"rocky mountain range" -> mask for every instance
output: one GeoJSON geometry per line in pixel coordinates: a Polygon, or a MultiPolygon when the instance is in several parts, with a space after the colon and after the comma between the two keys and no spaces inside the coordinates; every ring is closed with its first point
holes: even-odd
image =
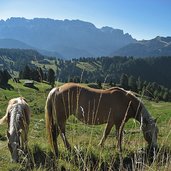
{"type": "Polygon", "coordinates": [[[98,28],[91,23],[79,20],[57,20],[45,18],[36,18],[32,19],[18,18],[11,18],[6,20],[0,20],[0,48],[13,48],[30,49],[34,49],[40,52],[45,55],[51,56],[55,56],[68,59],[72,58],[87,57],[112,56],[116,55],[123,56],[134,56],[138,57],[155,56],[171,55],[171,37],[157,37],[151,40],[146,40],[138,41],[132,38],[132,36],[127,33],[125,34],[123,30],[107,27],[98,28]]]}
{"type": "Polygon", "coordinates": [[[171,37],[159,37],[159,36],[153,39],[149,40],[147,40],[137,41],[136,43],[132,43],[125,46],[121,48],[113,53],[112,52],[112,56],[118,55],[119,56],[126,56],[143,57],[148,57],[165,56],[171,56],[171,37]]]}
{"type": "Polygon", "coordinates": [[[91,23],[78,20],[58,20],[39,18],[32,19],[18,18],[10,18],[5,21],[0,19],[0,46],[4,47],[7,41],[11,40],[11,43],[8,44],[7,47],[15,47],[18,45],[19,48],[26,48],[26,46],[40,50],[47,54],[49,53],[53,54],[57,54],[61,57],[70,58],[75,58],[84,56],[85,57],[91,57],[104,56],[108,55],[114,51],[128,44],[136,42],[136,40],[132,38],[130,34],[124,34],[122,30],[110,28],[110,27],[97,28],[91,23]],[[23,42],[23,45],[20,43],[23,42]],[[4,44],[2,43],[4,40],[4,44]]]}

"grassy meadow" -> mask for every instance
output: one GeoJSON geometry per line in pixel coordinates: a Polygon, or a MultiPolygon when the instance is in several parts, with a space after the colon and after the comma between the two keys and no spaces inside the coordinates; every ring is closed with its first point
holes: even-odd
{"type": "MultiPolygon", "coordinates": [[[[47,139],[45,127],[44,112],[45,101],[48,93],[51,87],[48,84],[35,82],[35,88],[28,88],[23,86],[24,80],[19,83],[15,83],[10,80],[11,89],[0,89],[0,117],[2,117],[5,113],[8,102],[11,98],[22,96],[26,98],[30,106],[32,111],[28,142],[29,146],[29,152],[27,156],[22,156],[22,161],[18,164],[10,162],[11,157],[8,149],[6,136],[7,124],[0,125],[0,171],[11,170],[11,171],[18,170],[71,170],[75,171],[84,170],[88,171],[105,170],[119,170],[119,154],[116,145],[117,143],[115,135],[115,129],[113,128],[105,143],[104,147],[99,147],[98,144],[102,136],[105,125],[93,126],[85,125],[72,116],[69,119],[67,123],[67,137],[72,146],[72,152],[68,152],[65,148],[60,136],[58,139],[59,153],[59,159],[56,160],[51,151],[47,139]]],[[[123,141],[123,151],[122,155],[123,159],[123,165],[125,170],[139,170],[150,171],[154,170],[169,171],[171,170],[171,103],[165,102],[158,102],[148,101],[144,99],[144,104],[153,116],[158,118],[157,122],[159,130],[158,140],[159,148],[153,158],[148,152],[147,144],[144,139],[139,127],[141,126],[135,120],[129,120],[125,127],[125,131],[123,141]]]]}

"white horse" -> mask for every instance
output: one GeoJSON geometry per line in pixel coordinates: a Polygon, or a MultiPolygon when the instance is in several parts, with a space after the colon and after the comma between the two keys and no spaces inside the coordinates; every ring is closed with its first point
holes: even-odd
{"type": "Polygon", "coordinates": [[[12,161],[14,162],[18,162],[19,160],[19,151],[23,151],[23,153],[25,153],[27,149],[27,138],[30,120],[30,109],[26,101],[23,97],[19,97],[17,98],[11,99],[8,104],[8,105],[5,116],[1,119],[0,120],[0,124],[2,124],[6,121],[8,124],[7,136],[8,140],[8,147],[10,151],[12,157],[12,161]]]}

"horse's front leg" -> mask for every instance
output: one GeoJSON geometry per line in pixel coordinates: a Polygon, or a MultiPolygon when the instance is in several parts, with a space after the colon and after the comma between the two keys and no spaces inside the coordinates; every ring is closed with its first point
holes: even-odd
{"type": "Polygon", "coordinates": [[[119,152],[122,152],[122,145],[123,131],[123,127],[125,126],[122,125],[120,126],[116,126],[116,136],[118,143],[117,141],[117,145],[119,152]]]}
{"type": "Polygon", "coordinates": [[[122,144],[123,130],[124,124],[119,125],[121,126],[116,126],[116,130],[117,136],[116,137],[118,141],[117,147],[118,147],[119,154],[120,162],[119,170],[123,170],[123,163],[122,148],[122,144]]]}
{"type": "Polygon", "coordinates": [[[107,123],[106,127],[104,131],[102,139],[100,141],[99,146],[103,146],[106,139],[110,132],[112,127],[113,127],[114,124],[112,123],[107,123]]]}
{"type": "Polygon", "coordinates": [[[25,139],[23,130],[21,130],[18,132],[20,144],[20,148],[23,152],[24,148],[24,141],[25,139]]]}

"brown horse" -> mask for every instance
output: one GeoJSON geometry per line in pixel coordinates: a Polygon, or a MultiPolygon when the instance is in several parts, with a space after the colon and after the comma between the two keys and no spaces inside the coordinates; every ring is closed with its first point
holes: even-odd
{"type": "Polygon", "coordinates": [[[66,121],[70,115],[74,114],[79,120],[87,124],[94,125],[102,124],[107,123],[106,127],[104,131],[103,136],[99,144],[102,145],[107,137],[112,127],[115,125],[118,137],[118,147],[121,152],[121,143],[122,133],[124,125],[130,118],[134,118],[140,122],[143,131],[144,137],[150,146],[155,147],[157,146],[157,135],[158,129],[154,120],[146,109],[142,102],[131,93],[120,88],[116,87],[111,88],[106,90],[99,90],[82,86],[78,84],[72,83],[68,83],[58,88],[53,88],[50,92],[47,98],[45,109],[46,127],[49,137],[49,141],[55,154],[58,155],[57,137],[60,133],[65,145],[69,149],[71,149],[70,145],[66,137],[65,133],[65,129],[66,121]]]}
{"type": "Polygon", "coordinates": [[[8,147],[10,151],[12,157],[12,161],[14,162],[18,162],[19,158],[19,152],[21,152],[25,153],[27,149],[27,136],[29,127],[30,119],[30,111],[29,107],[24,98],[20,97],[12,99],[11,99],[8,104],[8,105],[5,116],[1,119],[0,120],[0,124],[4,123],[6,120],[8,124],[7,139],[8,137],[8,147]]]}

